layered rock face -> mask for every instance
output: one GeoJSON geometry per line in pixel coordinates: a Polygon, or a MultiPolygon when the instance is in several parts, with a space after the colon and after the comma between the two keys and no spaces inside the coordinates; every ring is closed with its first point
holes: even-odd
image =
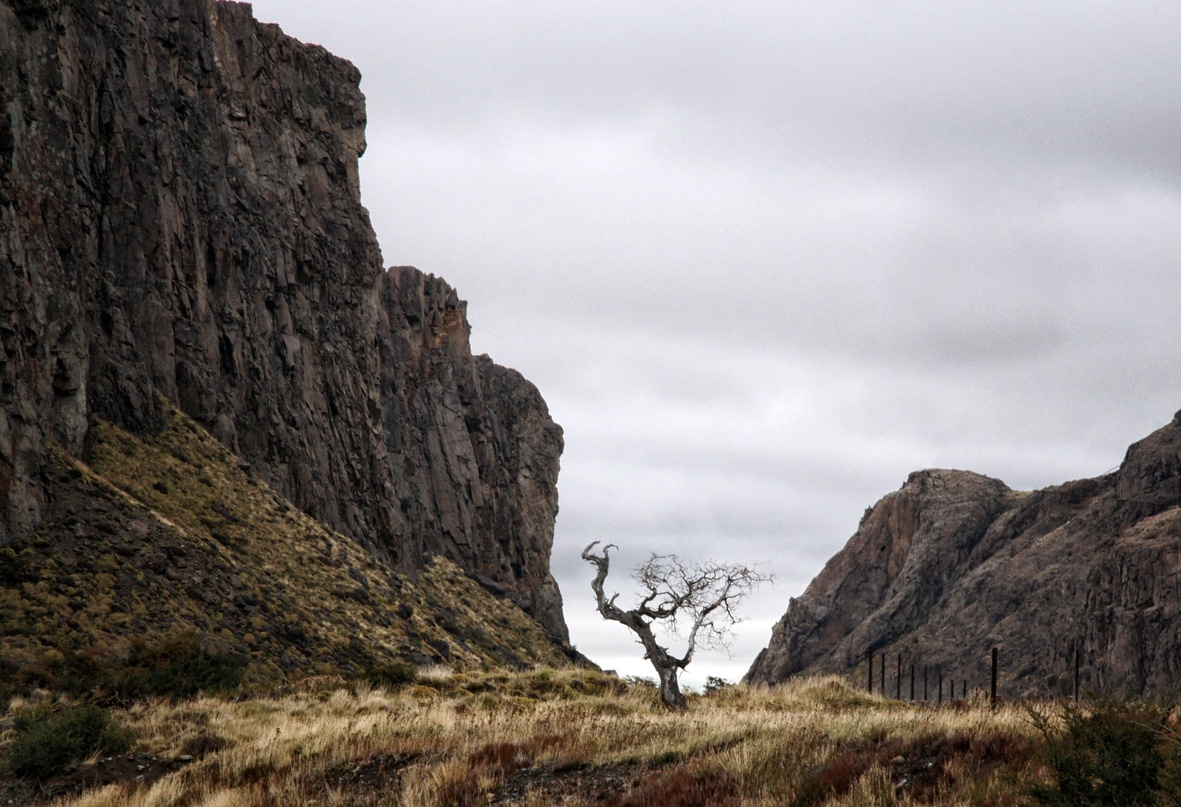
{"type": "Polygon", "coordinates": [[[429,554],[442,554],[476,573],[491,591],[503,589],[556,636],[568,641],[558,588],[548,569],[558,505],[556,488],[563,438],[537,389],[516,371],[496,365],[486,356],[472,357],[464,304],[444,281],[409,267],[393,268],[381,278],[380,326],[382,423],[387,457],[394,470],[394,491],[401,518],[411,526],[413,539],[400,542],[411,555],[402,560],[418,568],[429,554]]]}
{"type": "Polygon", "coordinates": [[[471,354],[464,306],[446,283],[407,267],[386,271],[360,195],[356,161],[364,149],[365,107],[353,65],[252,19],[249,4],[192,0],[0,0],[0,333],[0,545],[35,529],[51,495],[43,468],[51,441],[82,457],[95,416],[138,433],[150,433],[162,426],[161,394],[222,440],[255,473],[309,513],[357,540],[399,571],[414,573],[428,554],[442,554],[499,585],[560,638],[566,637],[557,588],[548,570],[562,437],[535,388],[518,375],[471,354]]]}
{"type": "Polygon", "coordinates": [[[1076,654],[1083,689],[1142,695],[1162,694],[1175,687],[1181,670],[1181,412],[1172,423],[1132,446],[1118,472],[1030,493],[1012,491],[998,480],[962,471],[932,470],[913,473],[903,486],[870,508],[855,534],[798,599],[794,598],[746,677],[751,682],[774,683],[801,673],[857,671],[864,678],[868,653],[886,653],[890,693],[899,653],[907,676],[911,664],[978,687],[987,684],[992,646],[999,648],[1001,690],[1010,695],[1063,695],[1073,691],[1076,654]]]}

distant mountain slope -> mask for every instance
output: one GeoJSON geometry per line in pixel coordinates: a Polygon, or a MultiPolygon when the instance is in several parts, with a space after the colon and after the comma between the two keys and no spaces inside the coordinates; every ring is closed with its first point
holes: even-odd
{"type": "Polygon", "coordinates": [[[553,665],[566,663],[561,646],[514,604],[494,596],[450,561],[435,559],[411,582],[378,563],[360,546],[298,511],[262,482],[243,473],[231,453],[182,414],[166,407],[166,428],[145,441],[102,421],[93,428],[92,465],[83,465],[59,450],[53,452],[47,480],[55,494],[38,530],[0,550],[0,680],[22,689],[90,671],[123,669],[136,649],[186,647],[183,637],[191,634],[207,651],[233,660],[247,685],[272,684],[313,674],[363,675],[395,661],[451,664],[459,667],[553,665]]]}
{"type": "Polygon", "coordinates": [[[932,470],[913,473],[901,489],[876,503],[844,548],[830,561],[774,627],[770,643],[748,671],[747,681],[773,683],[801,673],[856,670],[863,677],[868,652],[887,653],[889,679],[893,682],[899,653],[908,677],[910,663],[980,687],[987,682],[991,646],[999,647],[1002,690],[1010,694],[1064,695],[1073,689],[1076,652],[1084,689],[1139,694],[1162,694],[1175,689],[1181,677],[1181,412],[1173,422],[1131,447],[1117,472],[1030,493],[1013,492],[998,480],[962,471],[932,470]]]}
{"type": "Polygon", "coordinates": [[[471,354],[465,302],[442,280],[407,267],[386,269],[361,196],[356,161],[365,148],[365,104],[354,65],[253,19],[249,4],[208,0],[0,0],[0,291],[0,547],[36,533],[56,510],[52,446],[87,462],[100,419],[146,439],[166,427],[165,398],[221,441],[255,475],[300,509],[362,546],[390,573],[415,577],[437,555],[493,582],[559,640],[567,640],[558,588],[549,571],[562,436],[535,387],[518,374],[471,354]]]}

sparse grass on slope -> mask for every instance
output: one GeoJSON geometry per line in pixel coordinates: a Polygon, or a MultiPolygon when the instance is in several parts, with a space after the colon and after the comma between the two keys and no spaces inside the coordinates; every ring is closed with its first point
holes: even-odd
{"type": "Polygon", "coordinates": [[[734,687],[706,696],[692,696],[690,711],[673,713],[660,706],[654,689],[624,684],[601,673],[568,669],[513,673],[482,672],[420,675],[418,683],[393,690],[337,688],[238,702],[211,699],[140,704],[117,716],[139,739],[135,750],[167,758],[190,752],[195,760],[150,784],[120,783],[57,802],[58,807],[148,807],[152,805],[402,805],[406,807],[462,807],[466,805],[627,805],[764,807],[790,805],[1013,805],[1021,803],[1029,781],[1038,775],[1032,756],[1039,734],[1018,708],[990,712],[981,705],[935,710],[864,697],[837,678],[809,680],[774,690],[734,687]]]}
{"type": "Polygon", "coordinates": [[[512,603],[494,598],[452,563],[438,559],[413,584],[380,567],[362,547],[311,519],[240,469],[232,453],[173,408],[167,430],[143,440],[105,423],[96,424],[90,467],[57,450],[48,469],[53,497],[49,516],[36,534],[0,550],[0,698],[40,685],[80,692],[112,691],[127,695],[188,694],[196,690],[256,689],[314,674],[360,676],[403,660],[445,662],[458,668],[564,663],[564,656],[535,622],[512,603]]]}

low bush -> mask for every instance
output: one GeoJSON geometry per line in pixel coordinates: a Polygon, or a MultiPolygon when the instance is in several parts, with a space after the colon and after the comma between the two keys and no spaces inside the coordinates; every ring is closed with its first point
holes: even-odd
{"type": "Polygon", "coordinates": [[[235,689],[241,681],[244,663],[240,658],[214,651],[206,647],[194,632],[188,631],[153,642],[136,640],[124,665],[99,666],[89,675],[83,674],[74,682],[74,690],[105,692],[123,698],[136,699],[157,696],[176,698],[188,698],[203,692],[225,694],[235,689]]]}
{"type": "Polygon", "coordinates": [[[0,682],[0,702],[20,692],[41,688],[87,699],[110,697],[123,700],[153,697],[187,698],[199,693],[230,694],[240,686],[247,661],[240,656],[218,652],[207,647],[194,631],[185,631],[161,638],[136,638],[123,653],[105,650],[61,651],[48,648],[35,663],[22,665],[0,682]]]}
{"type": "Polygon", "coordinates": [[[125,699],[140,699],[150,697],[188,698],[200,693],[229,694],[241,683],[246,661],[237,656],[217,652],[207,647],[193,630],[154,640],[141,638],[134,641],[125,659],[109,661],[90,653],[76,653],[66,660],[57,676],[48,678],[44,685],[58,690],[85,697],[104,695],[125,699]]]}
{"type": "Polygon", "coordinates": [[[1031,711],[1031,718],[1043,736],[1045,759],[1053,774],[1053,782],[1032,786],[1031,795],[1037,803],[1046,807],[1131,807],[1181,803],[1177,794],[1169,793],[1165,786],[1175,776],[1178,760],[1175,745],[1166,741],[1168,708],[1127,701],[1101,699],[1090,707],[1064,706],[1056,716],[1045,712],[1031,711]]]}
{"type": "Polygon", "coordinates": [[[367,681],[375,686],[396,689],[407,684],[415,683],[418,677],[417,668],[409,662],[396,661],[372,667],[365,671],[362,677],[367,681]]]}
{"type": "Polygon", "coordinates": [[[704,685],[703,694],[708,695],[724,691],[733,687],[733,683],[723,678],[716,676],[708,676],[704,685]]]}
{"type": "Polygon", "coordinates": [[[94,705],[68,707],[55,712],[43,707],[18,715],[15,721],[15,737],[9,751],[7,765],[16,775],[43,780],[60,772],[67,766],[98,753],[115,754],[125,752],[130,746],[130,737],[112,719],[106,711],[94,705]]]}

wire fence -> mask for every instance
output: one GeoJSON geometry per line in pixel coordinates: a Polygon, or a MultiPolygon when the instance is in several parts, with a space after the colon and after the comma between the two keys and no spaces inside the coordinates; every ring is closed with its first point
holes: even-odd
{"type": "MultiPolygon", "coordinates": [[[[968,700],[976,691],[986,692],[991,709],[998,705],[998,684],[1000,673],[1000,648],[993,646],[990,653],[990,672],[987,682],[974,681],[968,676],[945,675],[944,665],[921,665],[910,659],[904,666],[904,653],[894,653],[869,651],[866,664],[866,689],[872,694],[876,691],[884,697],[939,706],[957,700],[968,700]],[[893,681],[888,674],[887,665],[889,655],[894,655],[893,681]],[[875,665],[877,670],[875,681],[875,665]]],[[[1076,647],[1073,657],[1073,698],[1077,703],[1080,693],[1080,653],[1076,647]]]]}

